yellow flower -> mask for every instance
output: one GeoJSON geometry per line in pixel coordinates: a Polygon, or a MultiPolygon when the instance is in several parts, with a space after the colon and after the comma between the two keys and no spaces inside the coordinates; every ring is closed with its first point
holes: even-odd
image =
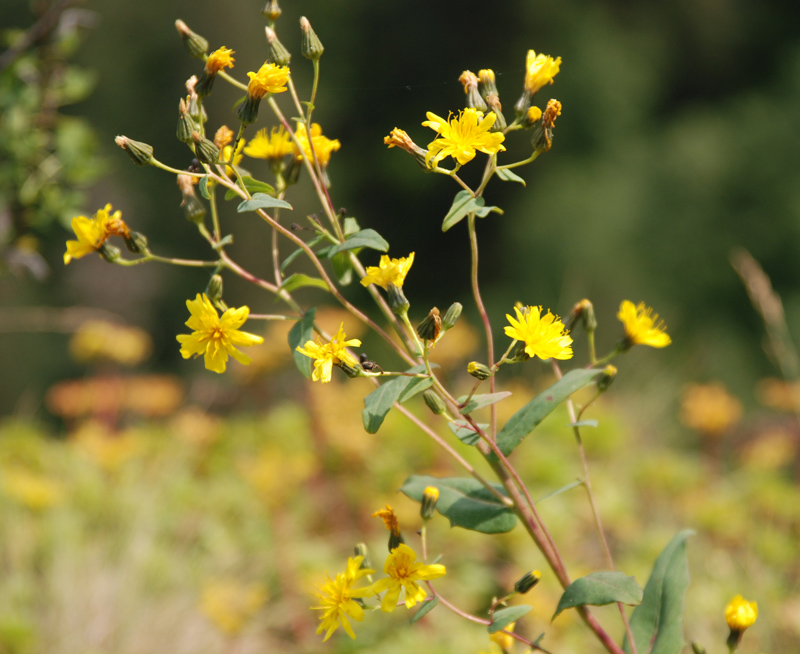
{"type": "Polygon", "coordinates": [[[427,591],[416,582],[436,579],[446,574],[445,566],[438,564],[427,565],[416,561],[416,552],[405,544],[401,544],[387,556],[383,571],[389,576],[379,580],[369,587],[370,595],[376,595],[382,592],[386,591],[381,603],[381,609],[385,612],[392,612],[395,608],[402,592],[406,607],[410,608],[427,597],[427,591]]]}
{"type": "Polygon", "coordinates": [[[109,237],[116,235],[126,237],[130,235],[130,230],[121,218],[121,211],[117,211],[112,214],[112,205],[108,204],[102,209],[98,210],[93,219],[85,216],[73,217],[71,225],[78,240],[71,240],[66,243],[67,250],[64,256],[64,263],[68,265],[73,258],[80,258],[98,250],[109,237]]]}
{"type": "Polygon", "coordinates": [[[226,67],[232,68],[235,61],[233,57],[234,51],[223,46],[210,54],[205,63],[205,70],[210,74],[215,75],[226,67]]]}
{"type": "Polygon", "coordinates": [[[218,627],[223,632],[230,635],[239,633],[250,619],[256,614],[266,600],[267,596],[265,590],[258,584],[246,585],[234,580],[208,583],[203,590],[199,607],[202,613],[218,627]]]}
{"type": "Polygon", "coordinates": [[[414,260],[415,253],[413,251],[407,258],[392,259],[387,255],[382,255],[378,267],[371,266],[366,269],[366,276],[361,280],[361,284],[365,287],[373,283],[381,287],[385,290],[389,290],[389,285],[392,284],[398,288],[402,288],[406,276],[414,260]]]}
{"type": "Polygon", "coordinates": [[[284,156],[293,153],[293,145],[288,133],[282,126],[272,128],[268,137],[266,128],[259,130],[248,146],[244,149],[244,153],[249,157],[280,161],[284,156]]]}
{"type": "Polygon", "coordinates": [[[506,313],[510,326],[505,326],[505,333],[511,338],[525,343],[525,352],[530,357],[538,356],[542,359],[553,358],[563,360],[572,358],[573,352],[571,347],[572,339],[566,331],[564,325],[559,318],[548,311],[546,315],[541,316],[542,306],[529,306],[522,309],[515,306],[516,320],[506,313]]]}
{"type": "Polygon", "coordinates": [[[312,610],[322,610],[321,622],[316,633],[327,631],[323,640],[327,641],[340,624],[351,638],[355,640],[355,634],[347,616],[357,621],[363,621],[364,611],[362,607],[354,598],[361,598],[369,595],[370,586],[354,590],[353,585],[361,578],[374,572],[370,569],[360,569],[364,556],[349,557],[345,572],[338,573],[334,580],[326,573],[327,580],[323,581],[313,593],[323,603],[319,606],[312,606],[312,610]]]}
{"type": "MultiPolygon", "coordinates": [[[[338,140],[332,140],[322,134],[322,127],[317,123],[313,123],[311,129],[311,140],[317,160],[322,168],[328,165],[332,152],[340,150],[341,145],[338,140]]],[[[295,157],[299,160],[302,160],[304,156],[312,159],[311,147],[309,143],[306,127],[304,124],[298,124],[295,134],[302,147],[302,152],[294,148],[295,157]]]]}
{"type": "Polygon", "coordinates": [[[22,467],[11,467],[0,470],[0,487],[4,493],[25,505],[30,509],[35,511],[42,510],[61,503],[64,499],[64,491],[60,484],[51,480],[45,476],[22,467]]]}
{"type": "Polygon", "coordinates": [[[225,372],[229,355],[241,363],[248,364],[251,359],[237,350],[235,346],[244,347],[262,343],[262,337],[238,330],[249,316],[249,308],[244,306],[237,309],[231,308],[225,311],[221,318],[208,298],[205,294],[198,294],[195,300],[186,300],[191,316],[185,324],[194,331],[189,335],[181,334],[176,337],[181,344],[181,355],[186,358],[204,355],[206,369],[221,373],[225,372]]]}
{"type": "Polygon", "coordinates": [[[270,63],[266,63],[261,66],[257,73],[249,72],[247,74],[250,78],[247,91],[248,95],[253,98],[260,99],[269,93],[273,94],[277,93],[286,92],[289,74],[289,68],[285,66],[280,66],[270,63]]]}
{"type": "Polygon", "coordinates": [[[525,89],[532,95],[545,85],[553,83],[553,79],[559,71],[561,61],[561,57],[557,57],[554,61],[552,57],[542,54],[537,55],[534,50],[529,50],[526,59],[526,71],[524,83],[525,89]]]}
{"type": "MultiPolygon", "coordinates": [[[[222,149],[220,157],[220,161],[228,162],[233,154],[232,166],[238,166],[243,158],[242,152],[245,146],[246,139],[242,138],[236,147],[235,153],[233,153],[233,147],[230,145],[225,145],[222,149]]],[[[235,172],[231,166],[226,166],[226,174],[231,178],[235,177],[235,172]]]]}
{"type": "Polygon", "coordinates": [[[719,436],[727,430],[739,420],[742,410],[741,405],[737,399],[729,394],[721,384],[710,384],[706,385],[692,384],[687,387],[683,395],[681,417],[682,422],[689,427],[709,436],[719,436]]]}
{"type": "Polygon", "coordinates": [[[312,374],[312,381],[330,382],[333,365],[341,366],[346,365],[352,368],[356,368],[360,366],[358,359],[348,351],[345,347],[357,347],[361,345],[361,341],[357,339],[346,340],[346,336],[343,330],[343,323],[341,323],[338,331],[329,343],[324,344],[318,339],[314,341],[309,340],[301,347],[295,348],[298,352],[314,359],[314,370],[312,374]]]}
{"type": "Polygon", "coordinates": [[[505,627],[503,631],[499,631],[489,636],[490,640],[500,646],[504,653],[512,649],[515,639],[504,631],[513,632],[516,623],[512,622],[505,627]]]}
{"type": "Polygon", "coordinates": [[[641,303],[637,306],[626,300],[621,303],[617,318],[623,323],[625,331],[625,340],[626,348],[636,345],[646,345],[657,348],[667,347],[671,342],[671,338],[666,334],[664,321],[658,322],[658,314],[653,314],[652,309],[641,303]]]}
{"type": "Polygon", "coordinates": [[[399,523],[398,519],[390,505],[387,504],[385,509],[380,509],[372,514],[372,518],[380,517],[383,521],[387,530],[390,530],[395,535],[400,535],[399,523]]]}
{"type": "Polygon", "coordinates": [[[452,156],[460,165],[464,165],[475,157],[477,150],[491,155],[506,149],[503,145],[504,135],[500,132],[489,132],[497,116],[491,111],[485,118],[482,112],[472,108],[467,108],[460,112],[458,116],[446,120],[431,112],[427,112],[428,120],[421,124],[429,127],[439,134],[438,138],[429,144],[429,148],[425,163],[430,167],[434,167],[445,157],[452,156]]]}
{"type": "Polygon", "coordinates": [[[737,595],[730,601],[725,610],[725,618],[728,625],[732,631],[742,632],[754,624],[758,615],[757,602],[749,602],[740,595],[737,595]]]}

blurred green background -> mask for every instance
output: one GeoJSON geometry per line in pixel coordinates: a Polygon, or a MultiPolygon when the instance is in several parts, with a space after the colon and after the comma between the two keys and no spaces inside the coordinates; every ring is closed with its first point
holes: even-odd
{"type": "MultiPolygon", "coordinates": [[[[315,120],[343,144],[330,165],[333,202],[388,239],[392,256],[417,255],[405,287],[415,318],[459,299],[467,306],[463,328],[477,324],[469,299],[467,237],[463,224],[442,235],[439,226],[458,188],[440,175],[424,175],[408,156],[381,143],[392,127],[402,127],[423,146],[430,138],[425,111],[446,115],[462,107],[461,70],[494,69],[507,117],[519,94],[528,48],[564,58],[560,74],[535,98],[541,107],[551,96],[563,102],[552,151],[519,172],[528,187],[492,181],[485,198],[506,211],[479,222],[483,293],[497,326],[515,301],[543,305],[564,316],[582,296],[596,304],[600,353],[614,345],[620,333],[615,317],[621,299],[644,300],[665,319],[674,344],[664,351],[634,350],[622,360],[614,397],[598,407],[604,432],[590,450],[620,567],[645,580],[654,557],[677,529],[694,526],[689,635],[722,652],[721,609],[734,592],[759,601],[763,613],[749,651],[793,651],[800,643],[797,489],[799,433],[792,402],[770,397],[759,380],[780,375],[764,326],[728,259],[734,247],[746,248],[760,262],[784,304],[790,344],[800,324],[800,156],[800,30],[794,2],[609,2],[333,2],[286,0],[276,30],[293,53],[293,76],[307,90],[311,66],[299,56],[298,18],[308,15],[325,46],[315,120]],[[680,420],[680,401],[687,382],[723,383],[743,406],[743,416],[712,434],[680,420]]],[[[289,368],[282,340],[244,373],[238,366],[221,378],[180,357],[175,335],[185,330],[185,300],[206,288],[207,273],[153,264],[126,270],[91,257],[62,266],[70,217],[113,203],[159,254],[203,259],[207,247],[183,216],[174,177],[152,168],[138,169],[112,141],[118,133],[152,144],[159,159],[181,169],[191,158],[174,134],[184,81],[202,67],[187,55],[173,27],[179,17],[216,46],[235,49],[239,77],[264,61],[262,2],[110,1],[74,4],[75,39],[63,59],[83,71],[86,98],[63,108],[65,119],[83,119],[89,128],[71,141],[83,153],[63,192],[33,216],[4,201],[0,221],[4,251],[23,237],[34,237],[49,274],[41,280],[6,267],[0,278],[0,416],[0,464],[13,481],[0,499],[3,569],[11,578],[0,598],[0,651],[148,652],[169,637],[170,651],[227,651],[286,646],[314,625],[304,588],[319,568],[338,569],[356,533],[380,543],[384,533],[367,516],[386,501],[402,503],[394,491],[411,472],[445,471],[446,463],[398,420],[383,441],[366,441],[358,418],[366,386],[312,389],[289,368]],[[47,392],[64,379],[90,380],[117,367],[77,362],[67,346],[80,320],[101,310],[152,335],[152,354],[136,371],[169,376],[162,393],[179,398],[160,409],[105,407],[71,414],[47,392]],[[242,640],[222,638],[196,608],[207,584],[221,576],[258,582],[268,597],[242,640]],[[288,510],[274,507],[275,487],[245,468],[261,457],[312,490],[288,510]],[[97,603],[95,632],[70,610],[74,587],[97,603]],[[283,579],[274,572],[290,542],[304,544],[283,579]],[[151,641],[137,641],[137,626],[156,620],[153,598],[164,613],[151,641]],[[108,429],[134,444],[108,453],[108,429]],[[102,593],[121,599],[104,615],[102,593]],[[334,402],[343,428],[329,427],[334,402]]],[[[440,548],[454,538],[452,590],[477,606],[527,565],[528,548],[520,533],[494,544],[441,527],[440,548]]],[[[401,651],[422,634],[442,653],[475,646],[475,633],[448,622],[461,640],[451,642],[430,623],[414,635],[393,615],[399,642],[392,642],[376,619],[363,642],[336,637],[329,651],[401,651]]],[[[569,437],[556,416],[534,459],[524,467],[541,496],[578,475],[569,437]]],[[[581,499],[575,491],[552,509],[554,529],[590,571],[601,565],[581,499]]],[[[226,208],[222,225],[237,236],[230,254],[255,272],[270,270],[267,230],[226,208]]],[[[0,6],[0,29],[26,30],[49,4],[6,0],[0,6]]],[[[275,311],[273,300],[228,277],[225,300],[263,314],[275,311]]],[[[212,126],[237,124],[231,107],[239,96],[219,81],[207,104],[212,126]]],[[[513,373],[521,394],[533,392],[547,379],[544,368],[531,365],[513,373]]],[[[306,179],[289,196],[298,217],[319,210],[306,179]]],[[[10,87],[1,87],[0,132],[11,135],[10,87]]],[[[536,606],[544,630],[556,588],[552,583],[536,606]]],[[[566,626],[550,644],[590,648],[566,626]]],[[[482,355],[474,329],[457,351],[463,357],[482,355]]],[[[6,189],[33,170],[8,172],[8,156],[0,164],[6,189]]],[[[508,158],[527,156],[527,139],[510,140],[508,158]]],[[[326,301],[317,290],[297,294],[308,306],[326,301]]],[[[362,335],[372,359],[385,356],[377,343],[362,335]]],[[[316,651],[319,641],[306,635],[296,651],[316,651]]],[[[365,293],[351,287],[346,296],[366,308],[365,293]]],[[[576,356],[585,362],[585,344],[576,336],[576,356]]]]}

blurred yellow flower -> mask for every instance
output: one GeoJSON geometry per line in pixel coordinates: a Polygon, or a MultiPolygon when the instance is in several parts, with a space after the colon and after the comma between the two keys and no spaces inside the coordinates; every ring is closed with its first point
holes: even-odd
{"type": "Polygon", "coordinates": [[[98,250],[109,237],[114,235],[126,237],[130,235],[130,230],[121,218],[121,211],[117,211],[112,214],[112,204],[107,204],[103,209],[99,209],[93,219],[85,216],[77,216],[72,219],[71,226],[78,240],[71,240],[66,243],[67,250],[63,258],[66,266],[73,259],[81,258],[98,250]]]}
{"type": "Polygon", "coordinates": [[[730,630],[727,642],[729,651],[733,652],[737,647],[745,630],[754,624],[758,615],[758,608],[756,602],[749,602],[740,595],[736,595],[727,605],[725,611],[725,618],[730,630]]]}
{"type": "Polygon", "coordinates": [[[354,590],[353,585],[362,577],[372,574],[375,570],[360,567],[363,561],[363,556],[349,557],[345,572],[337,573],[334,580],[326,573],[326,579],[321,582],[313,593],[321,602],[321,606],[312,606],[312,610],[319,610],[324,611],[320,618],[321,622],[316,633],[326,632],[323,641],[327,641],[340,624],[351,638],[355,640],[355,634],[347,616],[357,621],[363,621],[364,611],[362,607],[354,598],[362,598],[370,595],[370,586],[354,590]]]}
{"type": "Polygon", "coordinates": [[[387,504],[385,508],[377,511],[372,514],[373,518],[378,517],[382,519],[387,530],[390,530],[395,535],[400,535],[399,523],[398,519],[390,505],[387,504]]]}
{"type": "Polygon", "coordinates": [[[280,66],[270,63],[264,63],[256,73],[252,72],[246,73],[250,79],[248,86],[247,92],[249,96],[255,99],[260,99],[269,93],[281,93],[286,91],[289,77],[289,68],[285,66],[280,66]]]}
{"type": "Polygon", "coordinates": [[[444,158],[451,155],[460,165],[464,165],[475,157],[477,150],[491,155],[506,149],[503,145],[504,135],[500,132],[490,132],[497,116],[492,112],[485,116],[482,112],[472,108],[467,108],[446,120],[431,112],[427,112],[428,120],[421,125],[431,127],[439,136],[428,147],[428,152],[425,158],[429,167],[435,167],[444,158]]]}
{"type": "MultiPolygon", "coordinates": [[[[511,650],[515,641],[514,637],[500,631],[489,636],[490,640],[500,646],[504,653],[511,650]]],[[[503,631],[513,632],[516,623],[512,622],[505,627],[503,631]]]]}
{"type": "Polygon", "coordinates": [[[529,50],[526,59],[526,72],[524,82],[524,88],[532,95],[545,85],[553,83],[553,79],[559,71],[561,62],[561,57],[557,57],[555,60],[550,56],[545,55],[541,53],[537,55],[534,50],[529,50]]]}
{"type": "Polygon", "coordinates": [[[571,347],[572,339],[566,331],[564,325],[559,318],[548,311],[546,315],[541,316],[542,306],[528,306],[523,308],[515,307],[516,319],[506,313],[510,326],[505,326],[505,334],[511,338],[525,343],[525,352],[530,357],[538,356],[542,359],[553,358],[563,360],[572,358],[573,352],[571,347]]]}
{"type": "Polygon", "coordinates": [[[740,403],[735,397],[731,396],[721,384],[692,384],[686,387],[683,396],[681,414],[681,420],[687,426],[709,436],[717,436],[725,432],[740,419],[742,408],[740,403]]]}
{"type": "Polygon", "coordinates": [[[258,584],[244,584],[235,580],[207,582],[202,592],[199,608],[202,613],[223,632],[230,635],[238,634],[254,616],[264,604],[267,598],[267,594],[264,588],[258,584]]]}
{"type": "Polygon", "coordinates": [[[83,363],[99,360],[106,360],[129,366],[135,366],[144,361],[150,354],[152,347],[152,340],[149,334],[143,330],[135,327],[99,320],[86,320],[78,329],[72,337],[69,344],[70,353],[76,361],[83,363]]]}
{"type": "Polygon", "coordinates": [[[658,320],[658,314],[654,314],[651,309],[642,302],[638,306],[625,299],[621,304],[618,314],[618,318],[623,324],[625,331],[625,340],[626,348],[636,345],[645,345],[657,348],[667,347],[671,342],[671,338],[666,334],[666,327],[663,322],[658,320]]]}
{"type": "Polygon", "coordinates": [[[40,474],[23,467],[4,467],[0,472],[0,487],[6,495],[14,499],[34,511],[46,509],[61,503],[64,499],[64,491],[61,485],[40,474]]]}
{"type": "Polygon", "coordinates": [[[273,127],[268,136],[266,128],[259,130],[248,146],[244,150],[244,154],[250,157],[278,161],[290,154],[294,151],[294,147],[287,131],[281,126],[277,127],[273,127]]]}
{"type": "Polygon", "coordinates": [[[89,421],[81,426],[72,437],[71,442],[73,446],[96,465],[107,472],[112,473],[120,469],[123,465],[137,456],[143,450],[143,441],[134,433],[114,433],[99,421],[89,421]]]}
{"type": "Polygon", "coordinates": [[[371,266],[366,269],[366,276],[361,280],[361,284],[366,287],[373,283],[381,287],[385,290],[389,290],[390,283],[398,288],[402,288],[406,276],[414,261],[415,252],[412,252],[407,258],[392,259],[387,255],[382,255],[378,266],[371,266]]]}
{"type": "MultiPolygon", "coordinates": [[[[225,145],[222,149],[220,157],[220,161],[227,162],[231,162],[233,166],[238,166],[241,162],[243,156],[242,152],[246,143],[246,139],[242,138],[237,144],[235,154],[233,151],[233,146],[229,145],[225,145]]],[[[225,170],[228,177],[233,178],[235,173],[232,167],[226,164],[225,170]]]]}
{"type": "Polygon", "coordinates": [[[235,54],[233,50],[223,46],[210,54],[205,63],[205,70],[210,74],[215,75],[220,71],[227,67],[232,69],[235,61],[232,55],[235,54]]]}
{"type": "Polygon", "coordinates": [[[302,160],[304,156],[312,159],[311,145],[313,145],[314,153],[321,167],[326,167],[330,160],[332,152],[340,150],[341,144],[338,140],[332,140],[322,134],[322,127],[317,123],[313,123],[310,131],[311,137],[311,144],[309,144],[308,133],[305,124],[298,124],[295,133],[297,139],[301,145],[302,151],[294,147],[293,149],[295,156],[298,160],[302,160]]]}
{"type": "Polygon", "coordinates": [[[377,581],[369,587],[369,595],[376,595],[382,592],[387,591],[381,602],[381,609],[385,612],[393,612],[402,594],[407,608],[415,606],[417,602],[424,600],[427,595],[426,590],[416,582],[436,579],[446,574],[446,569],[444,565],[436,564],[427,565],[416,561],[416,554],[414,550],[405,544],[400,544],[387,557],[384,567],[384,571],[388,576],[377,581]]]}
{"type": "Polygon", "coordinates": [[[324,344],[318,339],[314,341],[309,340],[301,347],[295,348],[299,352],[315,360],[312,375],[312,381],[330,382],[333,365],[340,366],[346,365],[351,368],[357,369],[361,366],[357,358],[347,351],[346,347],[357,347],[361,345],[361,341],[357,339],[346,340],[346,336],[344,332],[342,322],[336,334],[329,343],[324,344]]]}

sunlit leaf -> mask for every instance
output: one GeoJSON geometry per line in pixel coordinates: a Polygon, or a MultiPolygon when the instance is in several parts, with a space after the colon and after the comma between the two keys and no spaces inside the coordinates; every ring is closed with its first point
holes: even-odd
{"type": "Polygon", "coordinates": [[[605,571],[593,573],[572,582],[565,590],[560,599],[555,612],[551,620],[556,618],[564,609],[585,605],[601,606],[619,602],[629,605],[637,605],[641,603],[643,591],[633,576],[626,576],[623,572],[605,571]]]}

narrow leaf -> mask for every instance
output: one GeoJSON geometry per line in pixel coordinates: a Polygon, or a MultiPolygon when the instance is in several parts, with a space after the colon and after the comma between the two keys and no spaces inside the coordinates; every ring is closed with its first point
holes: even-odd
{"type": "Polygon", "coordinates": [[[525,180],[519,176],[509,169],[498,169],[495,171],[498,178],[504,181],[509,181],[521,183],[523,186],[527,186],[525,180]]]}
{"type": "Polygon", "coordinates": [[[210,194],[208,189],[209,175],[204,175],[200,180],[198,185],[201,194],[205,199],[210,200],[210,194]]]}
{"type": "MultiPolygon", "coordinates": [[[[477,410],[501,401],[512,395],[512,393],[508,391],[504,391],[490,394],[473,395],[469,402],[460,410],[461,414],[465,415],[477,410]]],[[[467,396],[462,396],[457,400],[460,405],[467,400],[467,396]]]]}
{"type": "Polygon", "coordinates": [[[316,308],[312,307],[305,312],[300,320],[298,320],[288,333],[288,342],[296,365],[300,372],[307,378],[311,377],[312,364],[313,362],[311,358],[298,352],[295,348],[305,345],[306,342],[313,339],[313,330],[316,308]]]}
{"type": "Polygon", "coordinates": [[[592,419],[588,419],[569,424],[569,426],[574,427],[590,427],[597,428],[599,425],[599,421],[592,419]]]}
{"type": "MultiPolygon", "coordinates": [[[[439,496],[435,509],[450,521],[451,526],[488,534],[508,532],[516,526],[517,519],[512,510],[491,493],[479,482],[472,478],[438,478],[420,475],[413,475],[407,479],[400,490],[410,498],[421,503],[425,487],[433,486],[439,489],[439,496]]],[[[499,484],[491,484],[501,495],[506,496],[505,488],[499,484]]]]}
{"type": "Polygon", "coordinates": [[[628,605],[637,605],[641,603],[643,592],[633,576],[627,576],[622,572],[596,572],[576,580],[565,590],[560,599],[551,621],[554,620],[564,609],[585,605],[602,606],[617,602],[621,602],[628,605]]]}
{"type": "Polygon", "coordinates": [[[375,230],[369,229],[364,229],[348,237],[341,243],[330,248],[328,252],[328,258],[342,251],[365,247],[377,250],[383,252],[387,252],[389,248],[388,242],[379,235],[375,230]]]}
{"type": "Polygon", "coordinates": [[[271,196],[264,193],[255,193],[251,200],[244,201],[238,205],[237,212],[241,213],[245,212],[254,211],[267,208],[286,208],[291,210],[292,206],[288,202],[271,196]]]}
{"type": "MultiPolygon", "coordinates": [[[[365,430],[369,433],[376,434],[389,411],[414,380],[422,378],[406,376],[399,376],[383,384],[377,389],[364,398],[365,407],[361,414],[365,430]]],[[[406,371],[412,373],[424,373],[426,369],[423,363],[406,371]]]]}
{"type": "MultiPolygon", "coordinates": [[[[684,646],[683,631],[683,618],[685,607],[685,597],[689,582],[688,562],[686,541],[694,532],[690,530],[683,530],[674,537],[659,556],[644,590],[642,603],[634,610],[630,620],[630,624],[638,654],[680,654],[684,646]]],[[[630,645],[626,638],[623,647],[626,653],[631,654],[630,645]]]]}
{"type": "Polygon", "coordinates": [[[422,602],[420,609],[411,617],[410,624],[415,624],[419,620],[426,615],[437,606],[440,598],[436,597],[431,600],[422,602]]]}
{"type": "Polygon", "coordinates": [[[312,277],[301,273],[297,273],[291,275],[284,280],[279,289],[290,292],[298,288],[311,286],[319,288],[328,292],[329,288],[325,281],[321,279],[312,277]]]}
{"type": "MultiPolygon", "coordinates": [[[[298,256],[304,252],[303,248],[298,248],[287,256],[281,264],[280,268],[280,272],[283,273],[290,263],[295,260],[298,256]]],[[[306,244],[311,248],[314,247],[324,240],[325,240],[325,236],[317,236],[306,244]]]]}
{"type": "Polygon", "coordinates": [[[499,432],[497,438],[497,445],[504,455],[508,456],[526,436],[532,432],[556,407],[573,393],[593,382],[600,372],[594,369],[576,369],[567,373],[553,385],[537,396],[512,416],[499,432]]]}
{"type": "MultiPolygon", "coordinates": [[[[481,439],[480,435],[476,432],[468,422],[463,420],[458,420],[448,424],[448,426],[458,439],[467,445],[471,446],[477,444],[481,439]]],[[[478,423],[478,426],[484,431],[489,427],[489,423],[485,424],[478,423]]]]}
{"type": "Polygon", "coordinates": [[[442,231],[446,232],[470,213],[478,210],[485,205],[485,201],[483,197],[473,197],[470,192],[463,190],[456,195],[450,209],[444,219],[442,226],[442,231]]]}
{"type": "Polygon", "coordinates": [[[414,396],[433,386],[433,379],[428,377],[429,378],[412,378],[411,382],[401,393],[397,401],[402,404],[414,396]]]}
{"type": "Polygon", "coordinates": [[[476,210],[475,212],[478,217],[483,218],[490,214],[489,213],[493,212],[502,215],[504,214],[503,210],[496,206],[485,206],[476,210]]]}
{"type": "Polygon", "coordinates": [[[507,626],[532,610],[532,607],[527,605],[519,605],[495,611],[493,615],[493,621],[488,627],[489,634],[493,634],[503,630],[507,626]]]}
{"type": "Polygon", "coordinates": [[[271,195],[275,195],[275,189],[268,183],[255,179],[250,176],[246,175],[241,178],[245,187],[250,194],[253,195],[260,193],[271,195]]]}

